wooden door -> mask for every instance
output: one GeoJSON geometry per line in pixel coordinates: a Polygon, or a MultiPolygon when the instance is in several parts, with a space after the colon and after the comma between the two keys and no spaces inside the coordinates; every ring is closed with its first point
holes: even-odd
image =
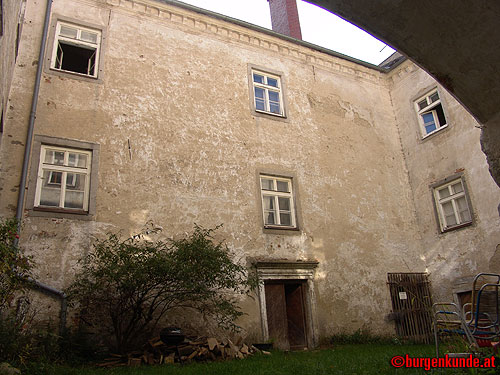
{"type": "Polygon", "coordinates": [[[405,339],[409,339],[416,342],[431,343],[433,339],[432,332],[432,317],[431,312],[432,300],[430,290],[430,284],[426,273],[388,273],[388,283],[390,290],[393,313],[395,319],[397,335],[405,339]]]}
{"type": "Polygon", "coordinates": [[[305,283],[296,281],[273,281],[265,284],[266,308],[269,338],[273,340],[274,347],[284,350],[293,349],[300,349],[307,347],[305,302],[305,294],[304,287],[305,283]]]}
{"type": "Polygon", "coordinates": [[[290,349],[300,349],[307,347],[304,302],[303,284],[285,284],[285,295],[287,312],[288,337],[290,349]]]}
{"type": "Polygon", "coordinates": [[[266,308],[269,337],[273,342],[273,347],[283,350],[289,350],[288,335],[288,330],[286,306],[286,302],[284,288],[284,284],[280,283],[279,284],[274,283],[270,284],[265,284],[266,308]]]}

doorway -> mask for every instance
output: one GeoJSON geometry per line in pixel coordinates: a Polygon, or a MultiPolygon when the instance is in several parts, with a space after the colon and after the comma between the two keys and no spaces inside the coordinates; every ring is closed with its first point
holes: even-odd
{"type": "Polygon", "coordinates": [[[307,331],[307,324],[305,304],[306,284],[305,280],[269,280],[264,284],[265,292],[267,321],[269,336],[276,348],[284,350],[298,350],[307,348],[308,344],[307,331]]]}

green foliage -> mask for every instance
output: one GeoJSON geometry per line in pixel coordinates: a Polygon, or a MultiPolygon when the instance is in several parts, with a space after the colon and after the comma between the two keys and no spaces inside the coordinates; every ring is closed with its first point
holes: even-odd
{"type": "Polygon", "coordinates": [[[5,309],[9,307],[16,292],[22,291],[28,286],[28,282],[32,266],[31,259],[21,254],[14,244],[19,237],[17,233],[17,221],[14,219],[6,219],[0,222],[0,313],[5,309]]]}
{"type": "Polygon", "coordinates": [[[213,232],[218,228],[206,229],[196,225],[193,233],[186,238],[167,241],[148,241],[141,235],[123,240],[116,234],[111,234],[105,239],[96,241],[91,252],[82,261],[82,270],[77,274],[74,282],[67,291],[71,300],[78,303],[82,312],[82,320],[89,324],[106,339],[106,344],[112,349],[121,352],[131,349],[149,336],[163,317],[173,308],[187,308],[194,309],[213,318],[221,327],[236,329],[235,319],[242,315],[237,303],[239,295],[249,293],[255,282],[247,274],[245,267],[234,262],[227,246],[224,242],[214,243],[213,232]]]}

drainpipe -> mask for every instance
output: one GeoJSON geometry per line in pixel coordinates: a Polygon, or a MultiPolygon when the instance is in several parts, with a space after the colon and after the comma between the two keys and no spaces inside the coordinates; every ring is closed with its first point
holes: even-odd
{"type": "MultiPolygon", "coordinates": [[[[47,0],[45,16],[37,69],[33,94],[32,103],[28,127],[22,171],[16,212],[17,228],[17,232],[20,233],[22,217],[24,208],[25,194],[29,160],[30,160],[37,106],[39,94],[42,71],[49,25],[52,4],[53,0],[47,0]]],[[[47,293],[58,297],[61,301],[60,324],[60,335],[64,332],[66,323],[67,303],[67,297],[64,292],[36,280],[29,279],[38,288],[47,293]]],[[[20,241],[16,238],[14,245],[18,248],[20,241]]]]}

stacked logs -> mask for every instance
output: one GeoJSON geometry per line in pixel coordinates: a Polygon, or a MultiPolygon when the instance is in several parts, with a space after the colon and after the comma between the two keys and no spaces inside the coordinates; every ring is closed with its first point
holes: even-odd
{"type": "Polygon", "coordinates": [[[269,355],[269,352],[262,351],[250,344],[244,343],[242,337],[237,337],[234,342],[229,339],[218,340],[212,337],[208,338],[187,339],[183,342],[177,345],[166,345],[159,337],[155,337],[148,342],[143,351],[137,351],[131,352],[126,355],[112,355],[97,366],[102,367],[137,366],[145,364],[151,365],[172,364],[177,362],[182,363],[187,363],[195,361],[207,362],[208,361],[219,361],[233,359],[242,359],[257,352],[269,355]]]}

